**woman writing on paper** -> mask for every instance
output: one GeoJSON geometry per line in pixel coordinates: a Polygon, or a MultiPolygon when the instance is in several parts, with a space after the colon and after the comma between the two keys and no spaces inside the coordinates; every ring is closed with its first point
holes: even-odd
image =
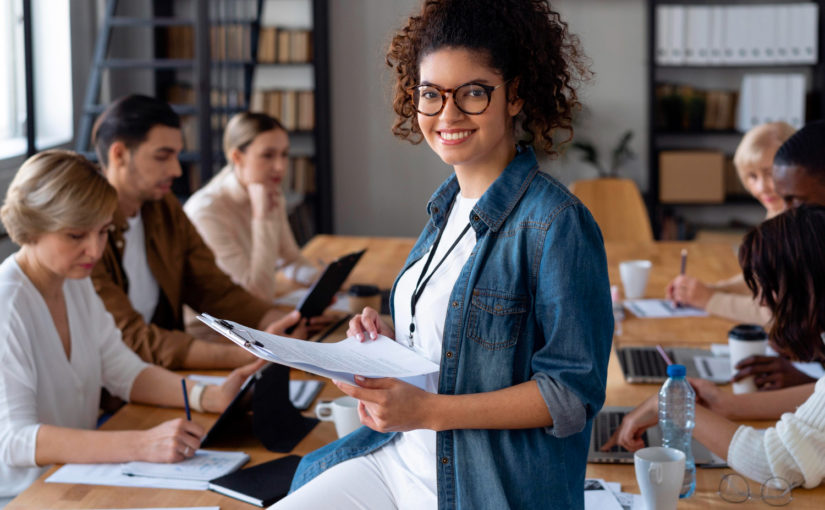
{"type": "MultiPolygon", "coordinates": [[[[9,187],[0,214],[7,233],[21,248],[0,264],[0,382],[0,501],[24,490],[52,463],[105,463],[138,460],[173,463],[193,455],[205,430],[197,423],[178,418],[144,431],[95,431],[102,386],[121,399],[156,405],[183,407],[180,376],[144,362],[122,342],[120,331],[96,294],[89,277],[104,248],[117,200],[116,192],[90,161],[73,152],[53,150],[34,155],[21,166],[9,187]]],[[[237,392],[242,382],[262,365],[254,363],[235,370],[221,387],[187,383],[192,406],[198,411],[221,412],[237,392]]],[[[296,313],[285,319],[283,328],[298,320],[296,313]]]]}
{"type": "MultiPolygon", "coordinates": [[[[805,361],[825,358],[825,267],[821,262],[825,247],[825,206],[801,205],[764,222],[746,235],[739,253],[745,280],[754,295],[770,309],[774,317],[769,338],[783,353],[794,359],[805,361]]],[[[696,409],[694,437],[728,462],[732,468],[758,482],[763,482],[772,477],[780,477],[794,485],[802,485],[808,488],[819,486],[825,476],[825,460],[821,454],[825,446],[825,376],[816,382],[812,391],[803,386],[779,390],[791,401],[806,391],[809,396],[795,411],[785,413],[774,427],[763,430],[737,425],[718,414],[732,406],[734,401],[747,399],[755,405],[750,410],[751,417],[758,414],[761,399],[748,395],[724,395],[717,389],[708,392],[709,384],[697,385],[698,404],[696,409]]],[[[644,431],[658,422],[657,395],[653,395],[625,417],[619,429],[602,449],[606,449],[617,443],[632,451],[644,446],[641,436],[644,431]]]]}
{"type": "Polygon", "coordinates": [[[288,222],[285,197],[282,184],[289,164],[289,140],[287,132],[277,120],[263,113],[241,112],[231,118],[224,133],[224,151],[228,164],[205,186],[189,198],[184,209],[206,243],[215,255],[218,266],[236,282],[258,297],[271,301],[276,297],[276,271],[280,268],[287,277],[303,285],[311,284],[319,269],[302,256],[288,222]]]}
{"type": "Polygon", "coordinates": [[[423,140],[455,172],[436,190],[427,207],[430,218],[395,283],[391,300],[395,329],[382,322],[375,310],[367,308],[350,322],[349,334],[368,342],[381,333],[440,365],[440,372],[429,376],[427,392],[392,378],[356,379],[357,385],[337,383],[344,392],[358,399],[362,428],[304,458],[293,481],[294,492],[274,508],[321,508],[333,498],[337,508],[583,508],[583,487],[591,420],[603,403],[612,330],[612,312],[602,236],[588,210],[559,183],[540,168],[529,142],[547,152],[555,152],[557,134],[571,129],[571,113],[578,104],[574,85],[586,71],[576,39],[545,0],[430,0],[395,34],[387,58],[395,73],[394,106],[397,118],[393,132],[403,139],[423,140]]]}
{"type": "MultiPolygon", "coordinates": [[[[796,130],[790,125],[783,122],[773,122],[756,126],[746,133],[739,144],[734,155],[734,163],[739,179],[746,190],[766,208],[766,220],[784,211],[785,205],[781,197],[775,191],[772,173],[773,159],[779,148],[796,130]]],[[[730,319],[739,322],[766,325],[771,318],[770,311],[756,300],[752,299],[740,273],[732,278],[711,284],[705,283],[690,275],[679,275],[666,287],[666,298],[681,303],[706,310],[710,314],[730,319]]]]}

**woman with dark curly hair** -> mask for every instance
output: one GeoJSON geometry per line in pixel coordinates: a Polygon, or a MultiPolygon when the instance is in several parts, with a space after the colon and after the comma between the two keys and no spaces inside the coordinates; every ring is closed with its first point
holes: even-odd
{"type": "MultiPolygon", "coordinates": [[[[744,238],[739,254],[740,261],[746,281],[754,296],[760,296],[775,318],[770,333],[770,338],[780,351],[794,359],[806,361],[825,355],[825,267],[822,263],[822,255],[825,251],[825,207],[817,205],[804,205],[791,209],[757,226],[744,238]]],[[[808,489],[820,485],[825,477],[825,461],[821,454],[825,446],[825,376],[813,384],[813,392],[801,386],[776,391],[792,401],[807,390],[809,396],[797,409],[783,414],[775,427],[762,430],[737,425],[721,416],[720,411],[742,405],[737,400],[750,399],[752,413],[758,412],[759,400],[764,394],[732,394],[719,391],[712,402],[702,398],[696,408],[694,437],[725,459],[733,469],[760,483],[774,477],[781,477],[793,486],[802,485],[808,489]]],[[[657,395],[653,395],[625,417],[614,438],[621,446],[634,451],[644,446],[641,435],[658,421],[657,395]]]]}
{"type": "Polygon", "coordinates": [[[351,321],[348,333],[366,342],[384,334],[440,365],[440,373],[429,375],[419,388],[394,378],[370,379],[356,377],[356,385],[336,383],[344,392],[358,399],[362,428],[304,458],[293,481],[294,493],[274,506],[278,508],[316,508],[333,505],[337,508],[581,508],[591,421],[603,404],[613,323],[602,234],[586,208],[556,180],[541,171],[529,142],[552,154],[557,133],[571,130],[571,111],[578,106],[575,85],[587,72],[577,41],[545,0],[428,0],[394,37],[386,60],[396,73],[394,108],[398,116],[393,133],[414,143],[423,140],[455,172],[436,190],[427,207],[430,218],[394,285],[391,301],[395,330],[368,307],[351,321]]]}

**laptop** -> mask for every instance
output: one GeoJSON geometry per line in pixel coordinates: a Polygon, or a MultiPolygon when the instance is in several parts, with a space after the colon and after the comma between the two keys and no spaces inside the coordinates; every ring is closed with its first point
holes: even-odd
{"type": "MultiPolygon", "coordinates": [[[[630,383],[663,383],[667,378],[667,365],[660,355],[655,347],[643,346],[617,348],[617,354],[625,380],[630,383]]],[[[731,372],[728,357],[715,357],[710,350],[690,348],[664,348],[667,355],[674,363],[685,365],[687,376],[704,378],[719,384],[730,382],[731,372]]]]}
{"type": "MultiPolygon", "coordinates": [[[[594,420],[588,456],[588,463],[625,463],[630,464],[634,463],[633,453],[617,445],[605,452],[600,451],[600,447],[607,441],[619,426],[624,416],[634,408],[628,407],[608,407],[603,408],[594,420]]],[[[727,467],[726,461],[713,453],[698,441],[693,438],[692,447],[695,464],[700,467],[727,467]]],[[[658,426],[648,428],[643,436],[644,446],[661,446],[662,442],[661,432],[658,426]]]]}

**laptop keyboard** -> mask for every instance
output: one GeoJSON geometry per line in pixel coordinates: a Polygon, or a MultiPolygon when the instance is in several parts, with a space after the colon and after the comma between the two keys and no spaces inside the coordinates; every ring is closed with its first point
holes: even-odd
{"type": "MultiPolygon", "coordinates": [[[[623,370],[627,374],[631,374],[638,377],[644,377],[667,378],[667,365],[656,350],[652,348],[634,348],[623,348],[618,351],[623,370]]],[[[674,359],[674,354],[672,350],[665,350],[669,358],[674,359]]]]}
{"type": "MultiPolygon", "coordinates": [[[[602,411],[596,417],[594,423],[594,431],[593,436],[596,450],[599,450],[602,444],[606,443],[613,433],[619,426],[625,414],[624,412],[608,412],[602,411]]],[[[617,444],[606,452],[627,452],[627,450],[617,444]]],[[[649,446],[646,432],[642,438],[644,442],[645,446],[649,446]]]]}

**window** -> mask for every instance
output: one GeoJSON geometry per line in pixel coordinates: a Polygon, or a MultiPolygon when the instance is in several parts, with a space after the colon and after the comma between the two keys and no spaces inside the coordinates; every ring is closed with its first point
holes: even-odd
{"type": "MultiPolygon", "coordinates": [[[[73,123],[69,0],[31,0],[34,90],[33,99],[35,107],[35,149],[42,150],[71,141],[73,134],[73,123]]],[[[23,11],[23,0],[1,0],[0,5],[0,76],[11,78],[0,80],[0,159],[23,155],[27,150],[26,131],[26,94],[23,11]]]]}
{"type": "Polygon", "coordinates": [[[22,154],[26,151],[25,125],[26,109],[22,9],[22,0],[17,0],[0,2],[0,76],[12,78],[0,80],[0,158],[22,154]]]}

